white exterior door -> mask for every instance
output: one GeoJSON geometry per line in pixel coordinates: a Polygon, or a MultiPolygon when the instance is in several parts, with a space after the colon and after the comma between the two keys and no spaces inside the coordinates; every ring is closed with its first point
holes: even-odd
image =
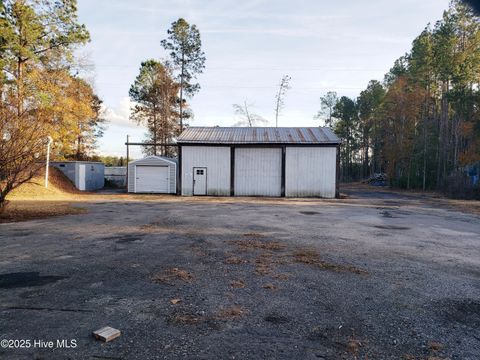
{"type": "Polygon", "coordinates": [[[136,175],[135,178],[135,192],[142,193],[168,193],[169,187],[169,171],[168,166],[155,166],[137,165],[135,168],[136,175]]]}
{"type": "Polygon", "coordinates": [[[235,172],[234,176],[235,186],[235,195],[240,196],[281,196],[281,171],[282,152],[281,148],[235,148],[235,172]]]}
{"type": "Polygon", "coordinates": [[[79,164],[78,167],[78,181],[79,179],[78,186],[79,190],[83,190],[82,191],[86,190],[86,165],[84,164],[79,164]]]}
{"type": "Polygon", "coordinates": [[[205,167],[194,167],[193,170],[193,195],[206,195],[207,193],[207,168],[205,167]]]}

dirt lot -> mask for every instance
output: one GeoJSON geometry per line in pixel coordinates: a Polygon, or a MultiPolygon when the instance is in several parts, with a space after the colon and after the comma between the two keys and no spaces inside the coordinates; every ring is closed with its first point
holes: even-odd
{"type": "Polygon", "coordinates": [[[480,359],[480,218],[451,203],[427,196],[387,192],[361,188],[345,189],[349,198],[340,200],[286,200],[186,198],[119,195],[88,197],[73,205],[87,211],[79,214],[0,225],[0,339],[77,340],[76,348],[42,349],[0,349],[0,359],[169,359],[173,358],[366,359],[480,359]],[[90,332],[106,325],[121,329],[122,336],[104,345],[93,338],[90,332]]]}

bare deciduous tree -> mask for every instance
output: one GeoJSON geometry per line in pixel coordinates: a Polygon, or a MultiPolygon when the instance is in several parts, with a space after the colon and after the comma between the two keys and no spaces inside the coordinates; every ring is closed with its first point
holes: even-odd
{"type": "Polygon", "coordinates": [[[247,100],[244,100],[244,103],[240,105],[238,104],[233,104],[234,112],[240,119],[234,126],[241,126],[254,127],[259,125],[268,123],[268,121],[259,115],[252,112],[251,109],[253,106],[253,104],[247,102],[247,100]]]}
{"type": "Polygon", "coordinates": [[[278,92],[275,97],[276,101],[275,116],[275,126],[278,127],[278,120],[280,113],[284,106],[284,100],[286,92],[292,87],[290,87],[290,83],[291,77],[288,75],[284,75],[281,80],[279,85],[279,89],[278,92]]]}

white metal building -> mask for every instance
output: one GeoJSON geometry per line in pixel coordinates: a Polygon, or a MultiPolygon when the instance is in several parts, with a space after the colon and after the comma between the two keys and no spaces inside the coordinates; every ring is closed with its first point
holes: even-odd
{"type": "Polygon", "coordinates": [[[251,127],[247,128],[233,127],[228,128],[216,127],[189,127],[176,139],[179,146],[179,175],[178,193],[185,195],[259,196],[316,197],[334,198],[338,194],[337,165],[340,140],[329,128],[314,127],[310,128],[269,128],[251,127]]]}
{"type": "Polygon", "coordinates": [[[100,189],[104,187],[104,171],[105,167],[103,163],[99,162],[77,161],[64,161],[62,162],[50,162],[50,165],[60,170],[70,179],[77,189],[84,191],[91,191],[100,189]]]}
{"type": "Polygon", "coordinates": [[[174,159],[158,156],[149,156],[139,160],[133,161],[128,164],[128,192],[137,193],[176,193],[177,171],[177,164],[174,159]]]}

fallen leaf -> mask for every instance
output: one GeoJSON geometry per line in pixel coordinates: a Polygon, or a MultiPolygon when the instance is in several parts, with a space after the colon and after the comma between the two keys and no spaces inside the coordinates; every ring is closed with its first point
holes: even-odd
{"type": "Polygon", "coordinates": [[[179,303],[180,301],[181,303],[181,299],[177,298],[172,299],[170,300],[171,304],[172,304],[174,305],[179,303]]]}

